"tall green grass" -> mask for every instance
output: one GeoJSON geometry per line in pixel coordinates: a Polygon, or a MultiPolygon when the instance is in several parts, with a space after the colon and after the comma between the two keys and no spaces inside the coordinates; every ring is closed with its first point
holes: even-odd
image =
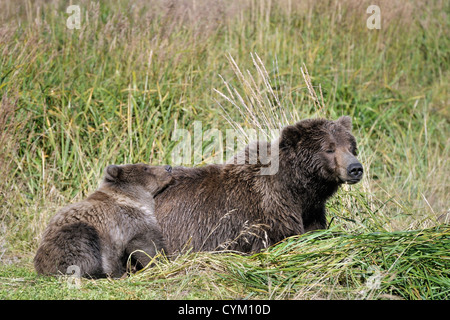
{"type": "MultiPolygon", "coordinates": [[[[172,163],[171,153],[177,142],[171,139],[176,128],[193,130],[193,121],[202,121],[203,130],[215,128],[279,127],[303,118],[321,116],[333,119],[346,113],[352,117],[361,160],[365,169],[364,180],[358,185],[343,188],[327,205],[331,232],[291,239],[257,256],[245,257],[198,254],[190,265],[182,258],[162,265],[155,290],[165,285],[166,295],[158,291],[153,298],[194,297],[230,298],[234,295],[269,298],[377,298],[388,297],[441,299],[448,296],[444,272],[448,272],[448,256],[443,253],[448,247],[448,230],[438,226],[449,222],[450,125],[448,81],[450,60],[448,2],[398,1],[381,1],[381,30],[368,30],[366,25],[368,1],[225,1],[212,4],[207,1],[182,1],[170,3],[156,1],[81,2],[81,30],[66,28],[68,1],[13,1],[0,3],[0,204],[0,263],[5,265],[5,278],[14,278],[14,270],[5,263],[23,264],[27,270],[47,222],[60,206],[80,199],[96,188],[104,168],[107,164],[133,162],[172,163]],[[359,294],[357,290],[366,283],[371,265],[383,274],[380,289],[359,294]],[[310,266],[308,259],[326,261],[315,271],[305,272],[310,266]],[[218,280],[212,284],[202,280],[195,263],[206,266],[200,274],[218,280]],[[357,259],[348,264],[339,265],[346,254],[357,259]],[[209,285],[209,295],[196,290],[209,285]],[[410,250],[416,242],[422,255],[410,250]],[[371,249],[375,242],[383,254],[371,249]],[[188,288],[192,280],[194,285],[192,296],[188,288]],[[303,273],[297,279],[290,271],[303,273]],[[303,257],[298,250],[307,250],[303,257]]],[[[131,283],[149,280],[154,269],[130,279],[131,283]]]]}
{"type": "Polygon", "coordinates": [[[284,243],[254,257],[253,263],[242,262],[233,272],[238,278],[255,291],[260,290],[267,293],[273,298],[328,298],[375,299],[379,298],[394,299],[447,299],[450,295],[450,284],[448,276],[450,269],[448,250],[449,242],[449,228],[446,226],[442,228],[428,229],[419,232],[415,231],[384,233],[347,234],[343,233],[337,234],[327,231],[298,238],[289,239],[284,243]]]}

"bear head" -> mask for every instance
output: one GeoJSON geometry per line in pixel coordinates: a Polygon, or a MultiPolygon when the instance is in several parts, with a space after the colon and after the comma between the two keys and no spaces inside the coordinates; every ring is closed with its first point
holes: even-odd
{"type": "Polygon", "coordinates": [[[335,121],[320,119],[309,119],[298,122],[294,125],[289,125],[283,129],[279,140],[280,156],[280,165],[283,160],[286,166],[293,168],[293,178],[310,180],[312,178],[319,179],[330,183],[343,184],[341,183],[353,184],[359,182],[363,175],[363,167],[357,159],[357,150],[356,141],[351,132],[352,128],[351,117],[344,116],[335,121]]]}
{"type": "Polygon", "coordinates": [[[162,191],[173,181],[172,174],[172,167],[168,165],[164,166],[152,166],[142,163],[137,164],[110,165],[105,169],[104,182],[106,184],[110,187],[115,187],[122,190],[125,190],[130,193],[140,194],[142,189],[154,196],[162,191]]]}

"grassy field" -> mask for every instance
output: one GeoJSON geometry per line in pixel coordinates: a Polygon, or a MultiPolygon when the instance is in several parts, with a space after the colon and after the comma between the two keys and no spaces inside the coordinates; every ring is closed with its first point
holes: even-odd
{"type": "MultiPolygon", "coordinates": [[[[155,1],[80,1],[80,29],[67,28],[69,1],[51,1],[1,1],[0,10],[0,299],[439,299],[450,299],[450,95],[449,91],[450,41],[450,3],[446,1],[378,1],[382,29],[369,29],[366,24],[370,1],[345,0],[341,1],[222,1],[212,3],[206,0],[155,1]],[[234,128],[275,128],[309,117],[337,118],[342,115],[351,115],[365,176],[361,184],[344,187],[327,205],[330,229],[288,239],[259,254],[246,256],[229,253],[188,253],[169,261],[162,259],[155,267],[122,280],[75,280],[69,277],[39,277],[33,270],[32,259],[47,221],[61,206],[81,199],[97,188],[104,168],[111,163],[149,162],[153,164],[173,164],[172,152],[177,145],[172,136],[177,128],[194,132],[194,121],[201,121],[202,130],[234,128]]],[[[205,138],[201,147],[208,149],[210,141],[205,138]]]]}

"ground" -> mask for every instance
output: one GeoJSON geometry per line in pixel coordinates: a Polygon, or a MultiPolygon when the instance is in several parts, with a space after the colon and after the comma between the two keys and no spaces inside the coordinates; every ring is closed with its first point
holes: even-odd
{"type": "Polygon", "coordinates": [[[290,238],[264,252],[250,256],[244,256],[231,253],[195,253],[181,255],[171,261],[161,260],[154,267],[122,279],[102,279],[98,280],[76,279],[69,275],[54,277],[38,277],[32,269],[30,261],[25,258],[0,268],[0,295],[5,299],[229,299],[429,299],[444,300],[450,298],[450,258],[447,253],[450,242],[450,226],[419,231],[361,234],[357,235],[327,230],[290,238]]]}

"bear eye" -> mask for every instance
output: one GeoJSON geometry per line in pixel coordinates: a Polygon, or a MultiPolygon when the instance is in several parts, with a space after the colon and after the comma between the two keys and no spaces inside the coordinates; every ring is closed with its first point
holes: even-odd
{"type": "Polygon", "coordinates": [[[144,167],[144,171],[147,172],[148,170],[148,168],[146,167],[144,167]]]}
{"type": "Polygon", "coordinates": [[[330,154],[334,153],[334,149],[327,149],[325,152],[329,154],[330,154]]]}

